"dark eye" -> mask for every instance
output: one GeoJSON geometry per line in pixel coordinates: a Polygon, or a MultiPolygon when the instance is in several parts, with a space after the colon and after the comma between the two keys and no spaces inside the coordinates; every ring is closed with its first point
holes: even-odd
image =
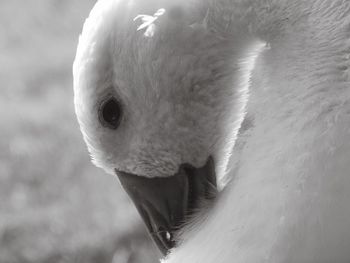
{"type": "Polygon", "coordinates": [[[99,118],[102,125],[107,127],[111,129],[117,129],[119,125],[121,118],[121,106],[119,102],[113,97],[111,97],[101,103],[99,111],[99,118]]]}

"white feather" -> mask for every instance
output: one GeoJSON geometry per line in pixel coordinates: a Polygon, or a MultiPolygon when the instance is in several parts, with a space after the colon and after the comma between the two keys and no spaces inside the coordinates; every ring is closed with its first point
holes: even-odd
{"type": "Polygon", "coordinates": [[[115,167],[147,176],[171,176],[181,163],[188,162],[200,167],[210,154],[219,162],[216,168],[220,177],[226,176],[232,181],[219,195],[214,205],[198,215],[182,232],[179,244],[163,262],[169,263],[290,262],[350,262],[350,165],[350,0],[289,1],[285,0],[244,0],[172,1],[153,0],[146,4],[141,1],[122,2],[110,0],[99,1],[85,24],[74,65],[75,104],[81,128],[90,151],[97,165],[111,173],[115,167]],[[101,128],[95,115],[99,99],[107,92],[115,92],[125,102],[127,110],[124,123],[116,134],[101,128]],[[210,86],[186,85],[209,74],[207,67],[214,64],[223,72],[224,78],[210,86]],[[230,52],[220,53],[220,59],[211,56],[209,62],[192,67],[196,61],[212,52],[227,48],[228,43],[230,52]],[[172,48],[185,45],[187,40],[198,45],[187,54],[179,55],[172,48]],[[176,17],[168,15],[173,6],[182,7],[183,13],[176,17]],[[213,48],[201,48],[212,41],[221,43],[213,48]],[[137,36],[137,30],[146,30],[146,40],[137,36]],[[237,136],[245,115],[250,124],[243,127],[237,136]],[[236,142],[229,165],[228,156],[236,142]],[[179,94],[188,94],[181,100],[176,100],[179,94]],[[137,26],[135,19],[144,23],[137,26]],[[156,12],[163,7],[166,12],[156,12]],[[200,56],[192,57],[198,51],[200,56]],[[226,68],[219,65],[226,62],[226,68]]]}

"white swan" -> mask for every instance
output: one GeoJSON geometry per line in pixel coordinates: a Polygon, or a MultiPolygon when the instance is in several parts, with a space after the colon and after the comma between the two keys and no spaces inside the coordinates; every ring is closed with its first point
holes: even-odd
{"type": "Polygon", "coordinates": [[[179,1],[162,0],[142,1],[99,0],[84,26],[74,65],[74,86],[76,111],[83,135],[95,164],[112,174],[116,171],[126,189],[132,197],[159,247],[165,252],[174,246],[172,232],[192,209],[199,209],[201,200],[211,196],[214,162],[219,178],[224,172],[227,152],[233,145],[246,110],[253,121],[235,167],[229,174],[234,179],[219,195],[212,205],[202,209],[180,232],[177,245],[163,262],[182,262],[350,262],[350,70],[350,0],[287,1],[283,0],[235,0],[179,1]],[[259,53],[252,75],[248,101],[247,91],[249,68],[242,63],[253,59],[259,41],[267,43],[265,49],[259,53]]]}

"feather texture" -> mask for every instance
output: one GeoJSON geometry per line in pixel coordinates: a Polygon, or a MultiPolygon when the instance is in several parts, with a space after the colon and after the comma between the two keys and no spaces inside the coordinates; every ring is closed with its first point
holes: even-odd
{"type": "Polygon", "coordinates": [[[181,163],[190,163],[195,166],[200,167],[209,155],[214,156],[220,178],[229,178],[230,182],[220,194],[213,206],[205,208],[179,234],[180,245],[162,262],[166,263],[207,262],[225,263],[233,262],[348,262],[350,258],[349,246],[350,242],[350,169],[348,165],[350,154],[350,0],[289,1],[285,0],[222,0],[186,1],[152,0],[146,4],[140,0],[130,1],[100,0],[92,11],[81,36],[74,65],[75,106],[81,129],[95,164],[112,173],[115,168],[149,177],[164,177],[173,175],[181,163]],[[124,112],[122,123],[117,132],[108,131],[99,125],[96,113],[100,100],[111,93],[123,102],[124,112]]]}

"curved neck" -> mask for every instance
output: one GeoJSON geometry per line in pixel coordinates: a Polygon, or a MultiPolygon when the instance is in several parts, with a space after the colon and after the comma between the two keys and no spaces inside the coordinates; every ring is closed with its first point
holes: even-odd
{"type": "Polygon", "coordinates": [[[197,220],[183,236],[183,244],[167,259],[167,263],[182,262],[348,262],[350,254],[346,246],[350,241],[350,208],[348,204],[350,197],[349,157],[350,153],[350,94],[349,90],[350,76],[350,51],[349,33],[350,2],[340,0],[296,1],[235,1],[224,0],[215,2],[217,12],[233,12],[227,21],[224,16],[216,15],[208,20],[218,32],[224,32],[226,20],[231,27],[228,31],[234,37],[249,31],[254,37],[265,40],[268,44],[257,60],[252,75],[247,111],[253,123],[242,140],[245,145],[237,157],[234,179],[225,189],[213,208],[208,211],[208,215],[197,220]]]}

